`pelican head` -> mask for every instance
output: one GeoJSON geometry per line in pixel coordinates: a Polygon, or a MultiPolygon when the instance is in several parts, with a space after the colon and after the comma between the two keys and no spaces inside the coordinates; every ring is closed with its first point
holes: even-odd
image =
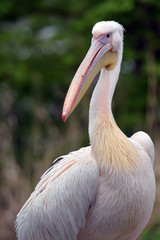
{"type": "Polygon", "coordinates": [[[93,37],[92,38],[91,45],[84,59],[78,69],[72,81],[66,96],[64,104],[62,113],[62,117],[63,121],[65,121],[78,104],[87,90],[89,86],[95,77],[102,68],[106,68],[108,71],[112,71],[116,67],[118,62],[121,62],[123,43],[123,27],[119,23],[112,21],[103,21],[95,24],[92,30],[93,37]]]}

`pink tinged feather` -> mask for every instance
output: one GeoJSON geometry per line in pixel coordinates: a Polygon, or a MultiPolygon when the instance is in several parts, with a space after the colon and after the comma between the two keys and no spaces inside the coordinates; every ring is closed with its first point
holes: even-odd
{"type": "Polygon", "coordinates": [[[40,240],[44,239],[53,240],[76,239],[79,230],[84,227],[89,207],[91,203],[94,199],[98,183],[98,170],[96,162],[90,155],[90,148],[84,148],[76,152],[73,152],[68,155],[63,157],[63,159],[44,174],[34,191],[20,212],[17,217],[16,226],[18,238],[20,240],[26,240],[30,239],[34,240],[38,239],[40,240]]]}

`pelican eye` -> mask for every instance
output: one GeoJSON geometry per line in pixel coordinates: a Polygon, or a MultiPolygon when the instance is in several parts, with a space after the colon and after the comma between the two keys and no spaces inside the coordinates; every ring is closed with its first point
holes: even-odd
{"type": "Polygon", "coordinates": [[[110,37],[110,33],[107,33],[106,36],[108,39],[110,37]]]}

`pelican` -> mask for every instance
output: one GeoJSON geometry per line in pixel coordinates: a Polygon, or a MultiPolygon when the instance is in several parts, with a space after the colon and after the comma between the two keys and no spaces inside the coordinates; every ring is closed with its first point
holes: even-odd
{"type": "Polygon", "coordinates": [[[100,70],[100,76],[91,99],[89,114],[89,130],[90,146],[85,147],[61,157],[53,162],[53,166],[43,174],[40,181],[27,201],[18,214],[15,226],[17,234],[18,240],[131,240],[136,240],[146,225],[151,215],[155,198],[155,178],[153,170],[154,156],[154,146],[149,136],[145,133],[141,131],[136,133],[129,138],[123,133],[117,125],[114,119],[111,108],[111,103],[116,84],[119,76],[123,51],[123,27],[118,23],[114,21],[103,21],[95,24],[92,31],[92,36],[91,46],[89,50],[77,71],[72,81],[65,100],[62,115],[62,119],[65,121],[78,104],[91,83],[100,70]]]}

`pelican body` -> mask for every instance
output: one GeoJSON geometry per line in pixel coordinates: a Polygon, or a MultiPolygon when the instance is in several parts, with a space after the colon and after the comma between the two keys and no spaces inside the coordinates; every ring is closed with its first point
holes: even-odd
{"type": "Polygon", "coordinates": [[[99,79],[92,96],[89,113],[89,128],[90,146],[86,147],[63,156],[58,160],[54,162],[53,166],[42,176],[40,181],[26,203],[22,208],[17,216],[16,225],[17,236],[19,240],[40,240],[44,239],[49,240],[136,240],[139,235],[146,225],[151,215],[155,198],[155,178],[153,170],[154,156],[154,146],[149,136],[143,132],[138,132],[129,138],[123,133],[117,125],[112,114],[111,105],[113,95],[120,71],[123,51],[123,28],[119,23],[112,21],[105,21],[97,23],[93,28],[92,33],[93,34],[91,46],[87,54],[76,73],[69,88],[64,104],[62,115],[64,122],[78,104],[92,81],[98,72],[101,71],[99,79]]]}

